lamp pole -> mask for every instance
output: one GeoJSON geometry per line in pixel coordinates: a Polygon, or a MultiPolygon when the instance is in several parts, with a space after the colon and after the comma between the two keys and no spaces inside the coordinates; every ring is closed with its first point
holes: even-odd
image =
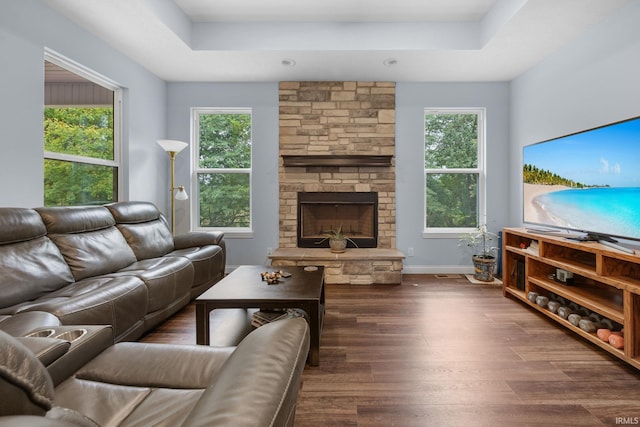
{"type": "Polygon", "coordinates": [[[174,177],[175,159],[177,152],[173,151],[169,151],[168,154],[170,158],[170,189],[171,211],[171,230],[172,234],[175,234],[175,203],[174,192],[175,188],[174,177]]]}
{"type": "Polygon", "coordinates": [[[180,141],[172,140],[157,140],[158,144],[166,151],[170,159],[170,188],[171,210],[171,231],[173,235],[175,232],[175,199],[182,200],[187,200],[188,196],[183,185],[176,188],[174,175],[175,165],[175,158],[178,153],[188,146],[188,144],[180,141]],[[177,194],[174,194],[175,190],[178,190],[177,194]]]}

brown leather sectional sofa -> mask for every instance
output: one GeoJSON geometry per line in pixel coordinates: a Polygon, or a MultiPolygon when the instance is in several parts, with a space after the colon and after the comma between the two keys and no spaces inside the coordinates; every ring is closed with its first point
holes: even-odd
{"type": "Polygon", "coordinates": [[[11,321],[10,317],[21,313],[38,311],[52,314],[64,325],[112,325],[115,342],[134,340],[169,317],[224,276],[225,264],[225,245],[222,233],[196,232],[173,236],[164,217],[153,204],[145,202],[123,202],[104,206],[86,207],[0,208],[0,329],[13,328],[13,335],[22,335],[35,326],[46,326],[32,324],[20,326],[21,322],[11,321]]]}
{"type": "Polygon", "coordinates": [[[173,237],[164,218],[152,203],[128,202],[97,207],[21,208],[0,208],[0,426],[257,426],[293,426],[298,391],[309,348],[309,327],[302,318],[277,321],[251,332],[246,310],[232,309],[216,310],[211,314],[212,346],[152,344],[129,342],[160,323],[223,277],[225,266],[225,246],[222,233],[190,233],[173,237]]]}
{"type": "Polygon", "coordinates": [[[110,343],[111,327],[90,326],[80,327],[67,326],[50,328],[51,336],[14,337],[0,330],[0,426],[182,426],[293,427],[298,392],[309,348],[309,327],[302,317],[277,321],[258,328],[243,339],[237,347],[215,347],[121,342],[114,345],[110,343]],[[73,340],[79,330],[85,335],[73,340]]]}

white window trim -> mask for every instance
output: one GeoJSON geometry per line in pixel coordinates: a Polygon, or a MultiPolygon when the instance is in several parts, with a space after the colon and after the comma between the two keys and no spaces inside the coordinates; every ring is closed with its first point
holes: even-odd
{"type": "Polygon", "coordinates": [[[254,234],[253,227],[253,167],[254,161],[253,157],[254,149],[251,150],[251,168],[239,168],[235,169],[217,168],[199,168],[199,118],[200,114],[247,114],[251,115],[251,133],[253,142],[253,109],[250,107],[230,107],[226,108],[214,107],[193,107],[191,110],[191,180],[191,187],[190,192],[194,197],[190,197],[191,203],[191,217],[192,229],[195,231],[221,231],[225,233],[225,238],[252,238],[254,234]],[[201,173],[238,173],[249,174],[250,191],[249,192],[249,203],[250,227],[203,227],[199,226],[199,204],[198,175],[201,173]]]}
{"type": "Polygon", "coordinates": [[[465,227],[449,228],[441,227],[433,227],[427,228],[426,223],[426,180],[427,174],[464,173],[478,173],[478,220],[479,226],[486,221],[486,155],[486,108],[482,107],[475,107],[459,108],[425,108],[423,115],[423,133],[422,150],[424,159],[424,116],[428,114],[477,114],[478,118],[478,168],[444,169],[434,169],[424,168],[422,191],[423,209],[423,238],[459,239],[461,234],[467,233],[475,230],[475,228],[465,227]]]}
{"type": "Polygon", "coordinates": [[[55,64],[96,84],[113,91],[114,95],[113,113],[114,117],[113,124],[114,147],[113,160],[93,158],[82,156],[58,153],[44,151],[44,159],[49,159],[104,166],[115,167],[117,171],[117,199],[121,202],[124,192],[124,174],[122,158],[123,148],[122,150],[123,92],[122,87],[112,80],[68,58],[50,49],[45,48],[44,56],[44,60],[55,64]]]}

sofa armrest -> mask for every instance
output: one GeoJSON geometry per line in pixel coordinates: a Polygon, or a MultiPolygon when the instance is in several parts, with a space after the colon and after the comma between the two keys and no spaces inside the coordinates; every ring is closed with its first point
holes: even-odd
{"type": "Polygon", "coordinates": [[[175,249],[182,249],[201,246],[212,245],[220,245],[224,237],[224,232],[216,231],[209,232],[189,232],[174,236],[174,245],[175,249]]]}
{"type": "Polygon", "coordinates": [[[293,426],[297,397],[302,375],[309,349],[309,329],[306,321],[302,317],[277,321],[263,326],[254,331],[243,340],[229,358],[213,384],[207,388],[182,427],[206,425],[232,425],[236,427],[263,426],[293,426]]]}
{"type": "Polygon", "coordinates": [[[41,311],[25,311],[12,315],[4,316],[0,316],[0,330],[1,330],[13,336],[23,336],[38,328],[51,327],[59,326],[61,323],[59,319],[54,315],[50,313],[41,311]]]}
{"type": "Polygon", "coordinates": [[[190,389],[205,388],[210,385],[233,350],[233,347],[211,347],[187,345],[153,344],[134,342],[121,342],[110,347],[75,373],[75,377],[79,379],[114,384],[139,387],[178,388],[190,389]]]}
{"type": "Polygon", "coordinates": [[[62,339],[45,337],[17,337],[16,339],[31,351],[40,361],[45,366],[47,366],[65,354],[69,350],[71,343],[62,339]]]}

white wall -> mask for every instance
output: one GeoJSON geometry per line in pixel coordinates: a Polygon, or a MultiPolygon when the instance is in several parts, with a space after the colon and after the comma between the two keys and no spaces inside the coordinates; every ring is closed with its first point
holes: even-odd
{"type": "Polygon", "coordinates": [[[166,136],[166,83],[57,13],[39,1],[3,1],[0,16],[0,51],[3,55],[0,72],[0,206],[36,207],[43,205],[43,156],[44,52],[47,47],[125,87],[124,140],[125,161],[124,166],[124,192],[122,199],[152,201],[165,211],[168,203],[168,158],[155,141],[166,136]]]}
{"type": "MultiPolygon", "coordinates": [[[[225,238],[228,251],[227,264],[232,267],[243,264],[264,264],[267,260],[267,247],[276,248],[278,244],[278,144],[278,83],[169,83],[168,88],[168,138],[190,142],[190,113],[192,107],[248,107],[252,109],[252,202],[253,236],[240,238],[227,234],[225,238]]],[[[189,203],[176,201],[176,230],[180,232],[190,229],[190,203],[194,202],[196,195],[193,188],[189,187],[190,179],[189,172],[190,156],[186,149],[176,157],[176,185],[186,185],[190,196],[189,203]]]]}
{"type": "Polygon", "coordinates": [[[458,247],[459,236],[453,235],[448,238],[423,238],[424,216],[423,208],[424,174],[424,107],[482,107],[486,108],[487,182],[487,223],[491,230],[496,231],[506,225],[508,217],[505,207],[508,202],[508,171],[509,87],[507,83],[398,83],[396,95],[396,150],[397,180],[397,247],[406,255],[409,248],[413,248],[416,256],[405,258],[405,273],[441,273],[470,272],[471,266],[470,254],[458,247]]]}
{"type": "Polygon", "coordinates": [[[634,1],[621,9],[619,13],[607,19],[587,33],[512,82],[511,87],[511,151],[509,157],[510,171],[509,176],[510,186],[509,217],[511,226],[522,225],[522,146],[640,115],[640,24],[640,2],[634,1]]]}
{"type": "MultiPolygon", "coordinates": [[[[405,252],[410,247],[414,248],[415,256],[406,260],[407,272],[449,272],[469,270],[470,256],[459,249],[457,236],[451,239],[422,239],[423,154],[423,111],[425,107],[487,107],[488,180],[489,222],[495,230],[505,225],[508,212],[503,208],[507,202],[508,106],[509,96],[507,83],[448,84],[398,83],[396,100],[397,116],[396,139],[398,248],[405,252]]],[[[267,247],[278,247],[278,83],[170,83],[168,91],[168,138],[190,141],[189,117],[191,107],[253,107],[253,201],[254,235],[250,238],[226,237],[229,252],[228,265],[265,263],[267,247]]],[[[189,182],[189,155],[179,155],[176,161],[176,182],[181,185],[189,182]]],[[[188,230],[188,204],[177,203],[177,231],[188,230]]]]}

